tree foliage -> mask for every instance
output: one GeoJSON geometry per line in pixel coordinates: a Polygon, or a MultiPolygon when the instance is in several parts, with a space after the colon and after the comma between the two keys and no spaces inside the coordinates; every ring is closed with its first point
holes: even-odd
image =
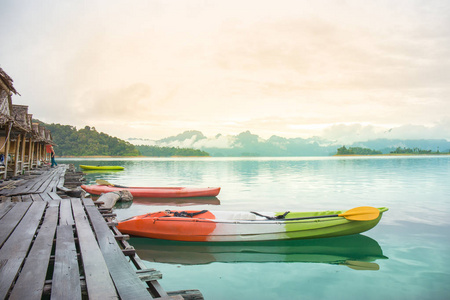
{"type": "Polygon", "coordinates": [[[395,154],[442,154],[439,152],[439,148],[436,152],[434,152],[431,150],[424,150],[417,148],[412,148],[414,149],[408,148],[404,148],[406,147],[400,148],[402,147],[397,147],[396,150],[390,152],[390,153],[395,154]]]}
{"type": "Polygon", "coordinates": [[[136,146],[136,147],[144,157],[145,156],[167,157],[174,156],[210,156],[207,152],[195,149],[188,148],[168,147],[148,146],[144,145],[136,146]]]}
{"type": "Polygon", "coordinates": [[[35,119],[34,122],[38,122],[51,131],[54,143],[56,144],[55,151],[58,156],[137,156],[141,155],[146,156],[169,157],[172,156],[209,156],[208,153],[200,150],[185,148],[164,147],[150,146],[137,146],[125,141],[98,131],[93,127],[85,126],[84,128],[77,130],[76,127],[70,125],[50,124],[46,124],[35,119]]]}
{"type": "Polygon", "coordinates": [[[53,139],[57,146],[55,148],[57,155],[66,156],[136,156],[140,155],[139,151],[130,143],[98,131],[93,127],[85,126],[84,128],[77,130],[76,127],[68,125],[52,124],[44,124],[45,127],[51,131],[53,139]]]}
{"type": "Polygon", "coordinates": [[[351,147],[347,149],[345,146],[341,146],[343,147],[337,149],[337,155],[375,155],[382,154],[382,152],[381,151],[373,150],[368,148],[356,147],[351,147]]]}

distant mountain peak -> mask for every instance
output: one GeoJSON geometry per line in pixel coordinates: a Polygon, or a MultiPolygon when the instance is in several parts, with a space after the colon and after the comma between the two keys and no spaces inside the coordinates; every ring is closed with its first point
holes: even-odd
{"type": "Polygon", "coordinates": [[[163,139],[159,140],[159,142],[166,143],[170,143],[176,141],[182,141],[189,140],[193,139],[194,142],[199,140],[206,139],[206,135],[205,137],[202,132],[194,130],[188,130],[190,131],[185,131],[182,133],[175,136],[168,137],[163,139]]]}
{"type": "MultiPolygon", "coordinates": [[[[149,141],[147,144],[166,147],[174,147],[199,149],[208,152],[212,156],[326,156],[336,154],[337,148],[344,145],[347,147],[363,147],[387,153],[394,150],[398,147],[417,148],[425,150],[429,150],[445,152],[450,152],[450,142],[445,140],[427,139],[416,140],[398,139],[378,139],[368,140],[363,142],[345,143],[325,139],[317,136],[309,138],[287,138],[274,135],[266,140],[248,130],[242,132],[237,135],[226,135],[218,134],[213,137],[207,138],[202,132],[194,130],[188,130],[180,134],[155,141],[149,141]]],[[[135,145],[139,140],[134,140],[135,145]]]]}

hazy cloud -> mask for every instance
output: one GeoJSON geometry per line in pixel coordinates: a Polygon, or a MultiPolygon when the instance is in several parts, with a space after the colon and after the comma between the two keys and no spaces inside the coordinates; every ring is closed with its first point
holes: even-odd
{"type": "MultiPolygon", "coordinates": [[[[34,116],[44,121],[81,126],[88,125],[121,138],[133,136],[154,139],[163,138],[190,129],[200,130],[209,136],[217,134],[234,135],[247,130],[266,138],[274,134],[287,137],[323,135],[332,138],[370,137],[383,136],[383,131],[393,128],[389,134],[426,135],[450,139],[448,130],[440,120],[450,120],[450,2],[442,0],[356,1],[300,1],[296,0],[260,1],[161,1],[134,1],[130,4],[100,0],[65,3],[50,1],[27,2],[19,0],[5,0],[0,11],[1,67],[14,79],[15,87],[22,96],[13,98],[13,103],[29,105],[34,116]],[[416,124],[412,131],[407,131],[408,124],[416,124]]],[[[228,140],[222,136],[209,142],[228,144],[228,140]]]]}

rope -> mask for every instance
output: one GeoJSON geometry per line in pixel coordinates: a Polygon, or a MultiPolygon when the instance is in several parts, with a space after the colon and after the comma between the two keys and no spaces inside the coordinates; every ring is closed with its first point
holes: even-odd
{"type": "Polygon", "coordinates": [[[12,189],[16,187],[15,184],[21,181],[21,180],[17,181],[13,181],[9,183],[4,186],[0,187],[0,190],[7,189],[12,189]]]}

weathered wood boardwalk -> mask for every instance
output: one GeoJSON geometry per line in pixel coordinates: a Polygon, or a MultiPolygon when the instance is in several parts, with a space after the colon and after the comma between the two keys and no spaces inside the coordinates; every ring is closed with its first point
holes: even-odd
{"type": "Polygon", "coordinates": [[[110,210],[98,209],[96,204],[89,198],[72,198],[57,190],[64,190],[64,176],[68,170],[66,165],[51,169],[43,170],[40,175],[7,184],[0,187],[0,299],[201,299],[197,290],[190,296],[188,291],[185,298],[179,294],[187,291],[169,293],[163,290],[157,280],[162,278],[161,273],[153,269],[147,269],[126,240],[127,236],[121,235],[109,218],[113,215],[110,210]]]}

